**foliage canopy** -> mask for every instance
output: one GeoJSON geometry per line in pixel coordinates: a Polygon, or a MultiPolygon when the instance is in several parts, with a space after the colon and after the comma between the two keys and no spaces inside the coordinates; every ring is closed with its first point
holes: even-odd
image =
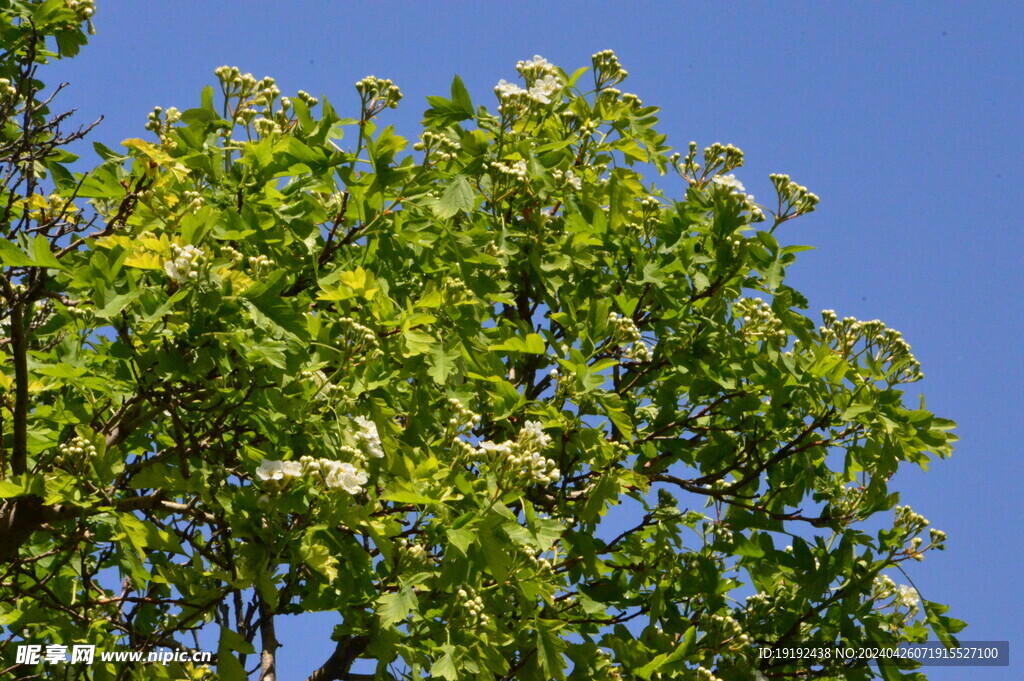
{"type": "Polygon", "coordinates": [[[784,175],[771,176],[778,198],[758,205],[734,176],[743,153],[723,144],[670,155],[652,107],[616,88],[627,75],[611,52],[597,53],[590,67],[567,74],[539,57],[518,65],[522,85],[500,81],[495,111],[475,104],[457,76],[448,97],[430,97],[416,145],[382,122],[402,96],[392,82],[371,77],[357,83],[358,108],[351,119],[306,93],[284,98],[274,83],[223,66],[195,108],[155,110],[147,126],[152,139],[127,139],[119,151],[96,143],[102,162],[87,172],[71,172],[65,115],[54,115],[36,70],[50,59],[74,55],[84,41],[91,2],[3,2],[0,113],[2,440],[0,487],[0,666],[25,679],[56,667],[14,664],[17,643],[92,643],[102,649],[194,648],[193,631],[220,631],[215,665],[67,664],[65,678],[274,678],[279,616],[333,610],[335,654],[286,676],[351,680],[357,659],[375,663],[375,678],[632,679],[872,678],[901,678],[894,667],[836,669],[758,660],[755,647],[799,641],[951,640],[962,624],[886,576],[943,544],[944,535],[899,502],[888,482],[901,465],[951,453],[951,423],[905,401],[904,386],[922,375],[898,331],[825,312],[820,326],[803,314],[807,300],[784,280],[802,246],[780,243],[781,225],[813,210],[818,198],[784,175]],[[645,181],[642,171],[669,174],[671,198],[645,181]]]}

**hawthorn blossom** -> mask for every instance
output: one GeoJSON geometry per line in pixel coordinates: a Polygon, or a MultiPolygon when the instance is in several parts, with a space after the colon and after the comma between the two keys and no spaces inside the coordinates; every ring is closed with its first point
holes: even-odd
{"type": "Polygon", "coordinates": [[[548,74],[537,80],[530,88],[528,92],[530,99],[540,104],[545,105],[551,103],[551,96],[561,88],[561,84],[556,76],[548,74]]]}
{"type": "Polygon", "coordinates": [[[263,459],[260,465],[256,472],[257,477],[264,481],[275,480],[281,480],[285,478],[297,477],[303,474],[303,467],[301,463],[293,461],[284,461],[263,459]]]}
{"type": "Polygon", "coordinates": [[[174,258],[164,262],[164,269],[168,276],[178,282],[197,279],[199,275],[198,270],[200,264],[204,258],[204,254],[202,250],[190,244],[183,248],[174,243],[170,247],[174,258]]]}
{"type": "Polygon", "coordinates": [[[349,493],[354,495],[360,493],[368,478],[366,472],[358,469],[350,463],[346,462],[342,462],[330,467],[325,477],[325,483],[328,488],[340,488],[349,493]]]}
{"type": "Polygon", "coordinates": [[[501,79],[495,87],[494,90],[500,100],[511,99],[526,94],[527,91],[514,83],[510,83],[503,79],[501,79]]]}
{"type": "Polygon", "coordinates": [[[727,175],[717,175],[711,180],[716,184],[731,189],[739,193],[745,193],[745,186],[736,178],[734,174],[729,174],[727,175]]]}
{"type": "Polygon", "coordinates": [[[379,434],[375,423],[361,416],[358,416],[353,419],[360,428],[356,435],[356,439],[365,445],[369,455],[375,458],[382,458],[384,455],[379,434]]]}

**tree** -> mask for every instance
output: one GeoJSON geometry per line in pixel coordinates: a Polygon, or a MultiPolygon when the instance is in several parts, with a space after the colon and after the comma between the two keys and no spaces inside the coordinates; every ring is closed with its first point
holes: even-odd
{"type": "Polygon", "coordinates": [[[517,64],[523,85],[498,82],[496,112],[475,104],[457,76],[448,97],[430,97],[419,141],[412,145],[381,121],[402,95],[390,81],[369,77],[359,82],[355,119],[305,93],[283,98],[274,82],[222,66],[194,109],[155,109],[147,126],[154,139],[125,139],[123,152],[96,145],[103,162],[76,174],[65,146],[85,133],[62,134],[35,70],[50,59],[73,55],[84,41],[92,4],[50,0],[3,4],[2,188],[3,454],[0,484],[0,620],[6,634],[0,666],[17,678],[158,678],[275,679],[280,616],[332,611],[334,655],[286,678],[355,679],[358,659],[375,664],[375,678],[601,679],[902,678],[896,668],[760,659],[756,651],[798,641],[953,640],[962,624],[889,577],[943,544],[944,535],[899,501],[888,483],[899,467],[950,455],[952,423],[905,402],[904,387],[922,376],[908,345],[894,329],[825,312],[820,326],[802,314],[807,300],[784,280],[802,246],[780,244],[783,224],[813,210],[819,198],[784,175],[771,176],[778,198],[760,206],[735,177],[743,153],[723,144],[673,155],[656,129],[656,109],[617,89],[627,74],[608,50],[571,75],[539,57],[517,64]],[[108,662],[59,665],[15,659],[17,645],[74,643],[147,652],[161,646],[184,654],[167,666],[108,662]],[[213,667],[193,663],[187,654],[213,633],[219,642],[213,667]],[[642,171],[670,175],[668,195],[645,182],[642,171]]]}

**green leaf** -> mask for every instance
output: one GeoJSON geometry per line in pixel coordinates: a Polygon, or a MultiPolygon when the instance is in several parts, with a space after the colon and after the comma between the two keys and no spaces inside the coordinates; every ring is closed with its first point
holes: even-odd
{"type": "Polygon", "coordinates": [[[564,665],[562,654],[567,644],[556,634],[563,624],[559,621],[542,619],[538,618],[535,622],[537,633],[536,641],[537,647],[537,656],[540,669],[547,679],[564,679],[564,665]]]}
{"type": "Polygon", "coordinates": [[[224,681],[247,681],[247,674],[236,656],[234,651],[253,653],[252,646],[234,631],[222,626],[220,630],[220,637],[218,647],[217,662],[218,678],[224,681]]]}
{"type": "Polygon", "coordinates": [[[452,181],[445,189],[441,197],[434,203],[434,211],[437,216],[443,218],[450,218],[461,211],[468,212],[474,208],[474,192],[466,176],[461,174],[455,176],[452,181]]]}
{"type": "Polygon", "coordinates": [[[437,343],[431,349],[427,357],[427,362],[429,366],[428,373],[436,383],[443,385],[456,368],[456,361],[460,355],[457,349],[446,349],[443,343],[437,343]]]}
{"type": "Polygon", "coordinates": [[[458,671],[455,658],[456,650],[453,645],[445,644],[440,648],[443,652],[442,656],[431,666],[430,673],[430,677],[439,677],[453,681],[458,680],[458,671]]]}
{"type": "Polygon", "coordinates": [[[14,267],[31,266],[36,266],[35,260],[23,252],[16,246],[10,242],[4,239],[0,239],[0,261],[5,265],[14,267]]]}
{"type": "Polygon", "coordinates": [[[474,114],[474,108],[469,94],[460,76],[455,75],[451,86],[451,98],[452,104],[464,114],[466,118],[472,118],[474,114]]]}
{"type": "Polygon", "coordinates": [[[406,584],[396,592],[385,594],[378,599],[376,611],[381,621],[382,626],[389,627],[406,619],[418,606],[417,598],[411,586],[406,584]]]}

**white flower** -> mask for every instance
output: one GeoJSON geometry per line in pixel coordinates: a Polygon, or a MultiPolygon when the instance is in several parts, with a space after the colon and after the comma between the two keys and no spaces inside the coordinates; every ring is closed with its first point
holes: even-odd
{"type": "Polygon", "coordinates": [[[540,449],[544,448],[551,442],[551,438],[543,430],[542,424],[536,421],[526,421],[520,433],[520,441],[534,441],[540,449]]]}
{"type": "Polygon", "coordinates": [[[716,184],[729,188],[739,193],[745,193],[745,186],[732,174],[727,175],[717,175],[711,180],[716,184]]]}
{"type": "Polygon", "coordinates": [[[344,462],[334,467],[327,475],[325,479],[326,485],[330,488],[340,488],[351,494],[357,494],[362,491],[362,487],[367,481],[367,473],[358,469],[350,463],[344,462]]]}
{"type": "Polygon", "coordinates": [[[582,183],[581,178],[577,177],[571,170],[566,174],[566,182],[569,186],[578,191],[582,189],[582,183]]]}
{"type": "Polygon", "coordinates": [[[540,55],[535,55],[532,60],[526,61],[519,61],[516,66],[517,71],[524,76],[535,74],[549,74],[557,72],[555,66],[540,55]]]}
{"type": "Polygon", "coordinates": [[[478,446],[477,449],[483,453],[490,454],[506,454],[510,452],[512,443],[508,441],[501,443],[497,443],[490,441],[481,441],[478,446]]]}
{"type": "Polygon", "coordinates": [[[503,100],[526,94],[526,90],[513,83],[509,83],[502,78],[495,87],[495,92],[499,98],[503,100]]]}
{"type": "Polygon", "coordinates": [[[379,434],[375,423],[361,416],[357,416],[354,420],[361,430],[356,433],[357,440],[365,444],[369,455],[375,458],[382,458],[384,455],[379,434]]]}
{"type": "Polygon", "coordinates": [[[297,477],[303,474],[303,468],[302,464],[296,461],[281,462],[280,469],[284,477],[297,477]]]}
{"type": "Polygon", "coordinates": [[[256,472],[257,477],[264,481],[271,480],[281,480],[284,474],[281,461],[263,459],[260,465],[256,472]]]}
{"type": "Polygon", "coordinates": [[[168,276],[179,282],[198,278],[198,266],[204,258],[204,254],[202,250],[190,244],[183,248],[174,243],[170,245],[174,258],[164,262],[164,269],[168,276]]]}
{"type": "Polygon", "coordinates": [[[916,613],[919,600],[916,590],[909,586],[905,585],[901,585],[898,587],[896,599],[899,604],[909,609],[912,613],[916,613]]]}
{"type": "Polygon", "coordinates": [[[263,459],[255,474],[259,479],[264,481],[277,480],[301,476],[304,471],[304,467],[300,462],[294,461],[284,461],[263,459]]]}
{"type": "Polygon", "coordinates": [[[537,80],[529,90],[529,95],[531,99],[540,104],[549,104],[551,101],[550,96],[561,88],[561,84],[556,76],[549,74],[537,80]]]}

